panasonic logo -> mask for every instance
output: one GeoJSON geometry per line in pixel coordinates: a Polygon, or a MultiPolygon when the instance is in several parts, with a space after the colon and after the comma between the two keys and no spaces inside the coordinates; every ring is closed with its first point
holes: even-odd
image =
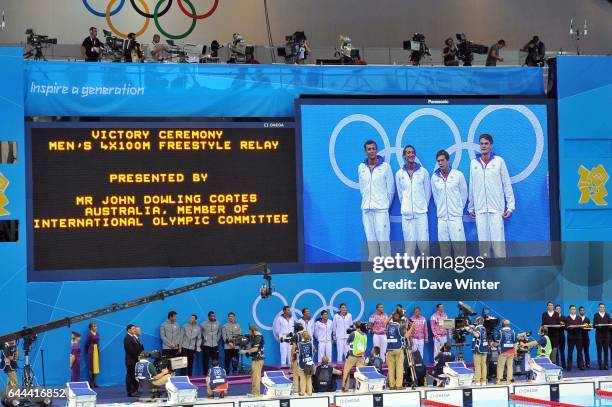
{"type": "Polygon", "coordinates": [[[433,100],[429,99],[428,98],[427,103],[431,105],[431,104],[436,105],[445,104],[449,104],[449,101],[447,100],[433,100]]]}

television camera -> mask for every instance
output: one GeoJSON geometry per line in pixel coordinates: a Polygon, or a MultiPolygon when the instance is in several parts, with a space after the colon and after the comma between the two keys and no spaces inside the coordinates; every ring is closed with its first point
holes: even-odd
{"type": "Polygon", "coordinates": [[[236,347],[240,349],[246,349],[250,348],[253,338],[251,334],[237,334],[231,336],[228,342],[232,344],[236,347]]]}
{"type": "Polygon", "coordinates": [[[123,53],[124,39],[114,36],[109,30],[103,29],[103,33],[105,38],[105,44],[102,50],[102,55],[107,58],[115,62],[121,62],[123,57],[123,53]]]}
{"type": "Polygon", "coordinates": [[[27,45],[34,47],[29,50],[23,55],[25,59],[29,59],[33,57],[35,61],[36,60],[46,60],[43,52],[43,48],[47,48],[53,44],[57,44],[57,38],[51,38],[47,35],[36,34],[32,28],[30,28],[25,31],[27,45]]]}
{"type": "Polygon", "coordinates": [[[231,63],[239,63],[243,64],[253,57],[254,53],[254,46],[247,44],[242,35],[238,33],[234,33],[232,42],[228,44],[228,46],[230,53],[230,59],[226,62],[231,63]]]}
{"type": "Polygon", "coordinates": [[[420,65],[422,60],[427,56],[431,57],[430,51],[425,41],[426,38],[424,34],[419,33],[415,33],[410,41],[403,41],[403,49],[411,52],[410,56],[410,60],[414,66],[420,65]]]}
{"type": "Polygon", "coordinates": [[[304,330],[304,326],[300,323],[295,323],[294,326],[294,331],[280,338],[280,342],[283,343],[289,343],[293,344],[298,342],[300,340],[299,333],[303,331],[304,330]]]}
{"type": "Polygon", "coordinates": [[[286,64],[294,64],[306,60],[308,56],[308,49],[305,44],[307,39],[303,31],[297,31],[292,34],[285,37],[285,47],[277,47],[277,55],[284,58],[286,64]]]}
{"type": "Polygon", "coordinates": [[[366,333],[371,331],[372,329],[372,324],[369,322],[355,322],[352,327],[349,327],[346,331],[347,334],[350,334],[354,332],[359,329],[361,332],[366,333]]]}
{"type": "Polygon", "coordinates": [[[170,371],[174,371],[188,367],[187,366],[187,357],[174,357],[170,358],[166,357],[158,350],[152,350],[150,351],[145,351],[141,352],[141,357],[148,359],[153,359],[153,363],[158,372],[159,371],[166,369],[170,371]]]}
{"type": "Polygon", "coordinates": [[[479,54],[486,55],[488,51],[488,47],[478,44],[473,43],[467,39],[465,33],[457,33],[456,36],[458,42],[457,45],[457,58],[463,62],[463,66],[471,66],[474,58],[474,53],[479,54]]]}

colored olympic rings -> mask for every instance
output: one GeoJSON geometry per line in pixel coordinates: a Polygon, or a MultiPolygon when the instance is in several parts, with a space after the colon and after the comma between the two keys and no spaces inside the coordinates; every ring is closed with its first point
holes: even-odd
{"type": "MultiPolygon", "coordinates": [[[[101,12],[99,12],[95,10],[89,5],[88,0],[83,0],[83,4],[84,4],[87,10],[96,16],[101,17],[105,17],[107,13],[101,12]]],[[[125,0],[121,0],[118,6],[111,13],[110,11],[110,16],[113,16],[117,13],[122,9],[125,2],[125,0]]]]}
{"type": "MultiPolygon", "coordinates": [[[[154,22],[158,30],[166,37],[177,40],[187,37],[194,29],[197,23],[197,19],[193,17],[192,23],[190,27],[187,31],[182,34],[178,35],[173,35],[168,33],[163,29],[159,23],[158,18],[159,16],[158,11],[161,4],[164,0],[159,0],[155,8],[153,16],[154,16],[154,22]]],[[[192,15],[196,13],[195,7],[193,5],[189,0],[184,0],[188,5],[192,11],[192,15]]],[[[179,0],[179,5],[181,4],[179,0]]]]}
{"type": "MultiPolygon", "coordinates": [[[[111,18],[111,9],[113,5],[117,0],[110,0],[107,6],[106,11],[106,21],[109,27],[113,33],[122,38],[127,39],[127,34],[123,33],[116,29],[112,23],[111,18]]],[[[144,24],[142,28],[135,33],[136,37],[140,36],[147,30],[149,23],[150,19],[147,17],[144,24]]],[[[150,11],[147,4],[144,0],[138,0],[141,4],[147,13],[150,11]]],[[[163,0],[160,0],[160,4],[163,0]]]]}
{"type": "MultiPolygon", "coordinates": [[[[142,16],[146,18],[154,18],[154,15],[150,14],[151,13],[144,12],[138,7],[135,0],[130,0],[132,6],[137,13],[142,16]]],[[[168,0],[167,6],[157,15],[157,17],[161,17],[166,14],[169,10],[172,4],[173,0],[168,0]]]]}
{"type": "Polygon", "coordinates": [[[196,13],[194,9],[187,0],[185,0],[188,4],[192,10],[192,13],[189,13],[186,9],[183,4],[182,5],[183,0],[177,0],[179,7],[184,14],[192,18],[197,19],[203,19],[208,17],[213,14],[216,10],[218,6],[219,2],[219,0],[214,0],[214,3],[210,10],[206,13],[201,15],[196,15],[196,13]]]}

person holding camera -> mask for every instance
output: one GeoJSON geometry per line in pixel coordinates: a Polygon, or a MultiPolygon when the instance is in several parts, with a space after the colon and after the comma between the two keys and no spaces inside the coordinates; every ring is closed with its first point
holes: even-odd
{"type": "Polygon", "coordinates": [[[164,368],[160,371],[158,371],[154,363],[151,363],[147,357],[146,352],[140,352],[139,359],[135,366],[135,377],[138,383],[144,381],[148,381],[153,387],[160,387],[166,384],[171,376],[170,371],[166,368],[164,368]]]}
{"type": "Polygon", "coordinates": [[[298,340],[292,343],[292,353],[296,353],[296,368],[297,376],[299,379],[299,392],[300,396],[304,396],[306,392],[307,396],[312,396],[312,377],[315,373],[314,360],[314,355],[315,351],[310,334],[305,329],[302,332],[298,334],[298,340]]]}
{"type": "Polygon", "coordinates": [[[386,330],[387,352],[386,358],[388,369],[388,376],[389,388],[392,390],[399,390],[403,389],[404,363],[404,353],[402,349],[402,338],[406,336],[406,328],[400,324],[400,315],[397,310],[386,320],[386,330]]]}
{"type": "Polygon", "coordinates": [[[450,343],[446,342],[443,346],[439,353],[435,356],[434,360],[435,364],[433,372],[433,376],[437,378],[434,385],[438,387],[443,387],[444,383],[445,377],[443,369],[446,365],[446,363],[455,361],[455,355],[451,351],[452,347],[450,343]]]}
{"type": "Polygon", "coordinates": [[[290,344],[291,364],[291,370],[293,375],[292,388],[292,393],[296,395],[299,391],[299,378],[298,353],[298,349],[295,345],[302,340],[302,334],[306,332],[304,327],[300,322],[295,322],[293,332],[285,337],[281,337],[281,342],[284,342],[290,344]]]}
{"type": "Polygon", "coordinates": [[[504,374],[504,369],[506,369],[506,383],[510,385],[513,378],[514,358],[516,354],[517,338],[515,331],[510,326],[510,320],[504,320],[502,324],[502,329],[497,334],[497,342],[499,345],[500,354],[498,358],[497,371],[497,377],[496,384],[500,385],[504,374]]]}
{"type": "Polygon", "coordinates": [[[330,360],[328,356],[324,356],[320,364],[317,368],[315,374],[313,378],[313,388],[315,392],[335,392],[337,384],[335,379],[342,373],[329,364],[330,360]]]}
{"type": "Polygon", "coordinates": [[[6,392],[9,392],[11,390],[17,390],[19,387],[19,383],[17,377],[17,361],[19,357],[19,353],[17,345],[17,342],[14,340],[9,342],[4,343],[1,350],[2,352],[2,361],[0,366],[7,376],[8,380],[6,388],[6,392]]]}
{"type": "Polygon", "coordinates": [[[187,357],[188,366],[187,367],[187,375],[192,377],[193,371],[193,366],[194,356],[196,352],[201,352],[201,329],[197,322],[197,314],[192,314],[188,323],[185,324],[182,328],[182,332],[180,345],[181,351],[181,355],[187,357]]]}
{"type": "Polygon", "coordinates": [[[80,50],[83,57],[86,62],[99,62],[101,55],[101,50],[103,46],[101,42],[97,37],[97,27],[90,27],[89,32],[89,36],[84,39],[81,46],[80,50]]]}
{"type": "Polygon", "coordinates": [[[536,34],[520,51],[527,52],[527,56],[525,60],[524,65],[529,66],[544,66],[545,56],[545,44],[541,41],[537,35],[536,34]]]}
{"type": "Polygon", "coordinates": [[[233,342],[231,342],[231,338],[241,333],[241,327],[236,321],[234,312],[230,312],[228,315],[228,320],[222,327],[222,337],[224,344],[225,366],[225,371],[229,374],[231,364],[233,373],[236,374],[238,369],[238,350],[233,342]]]}
{"type": "Polygon", "coordinates": [[[368,328],[367,324],[359,322],[355,322],[351,332],[348,337],[347,342],[349,349],[343,369],[343,381],[342,392],[348,392],[349,388],[350,371],[354,367],[365,366],[365,361],[364,357],[367,349],[367,334],[368,328]]]}
{"type": "Polygon", "coordinates": [[[487,358],[489,350],[489,346],[486,329],[483,324],[484,320],[483,316],[476,318],[476,326],[470,326],[467,331],[472,334],[472,347],[475,372],[475,385],[487,385],[487,358]]]}
{"type": "Polygon", "coordinates": [[[291,346],[290,342],[285,342],[280,339],[286,337],[292,333],[294,329],[295,321],[291,314],[291,308],[288,306],[284,306],[281,314],[276,317],[273,323],[273,331],[274,335],[280,342],[280,364],[286,366],[291,364],[291,346]]]}
{"type": "Polygon", "coordinates": [[[251,338],[251,348],[241,350],[240,353],[248,355],[252,360],[251,370],[252,392],[253,396],[260,396],[261,374],[264,362],[265,355],[264,354],[264,339],[256,325],[250,325],[249,327],[251,338]]]}
{"type": "Polygon", "coordinates": [[[548,328],[544,326],[541,326],[538,332],[540,338],[523,344],[521,346],[524,350],[537,345],[536,359],[538,357],[545,357],[550,359],[553,352],[552,342],[548,335],[548,328]]]}
{"type": "Polygon", "coordinates": [[[459,66],[459,62],[457,58],[457,48],[452,37],[448,37],[444,42],[445,46],[443,49],[443,61],[445,66],[459,66]]]}

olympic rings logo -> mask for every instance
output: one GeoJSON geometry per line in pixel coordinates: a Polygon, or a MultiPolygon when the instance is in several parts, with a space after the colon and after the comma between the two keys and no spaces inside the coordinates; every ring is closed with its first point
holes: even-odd
{"type": "Polygon", "coordinates": [[[428,116],[436,117],[446,124],[452,133],[455,144],[445,149],[450,154],[455,153],[452,168],[458,168],[462,158],[463,150],[467,150],[470,159],[475,158],[475,151],[479,151],[479,145],[474,143],[476,131],[482,120],[492,112],[505,109],[520,112],[529,122],[534,129],[536,149],[533,156],[526,168],[510,178],[513,184],[519,183],[528,177],[537,167],[542,157],[544,150],[544,133],[541,123],[532,111],[524,105],[489,105],[483,109],[474,117],[468,132],[467,141],[463,142],[458,128],[454,121],[445,113],[438,109],[432,108],[421,108],[408,115],[401,124],[396,135],[395,146],[391,146],[389,137],[383,126],[375,119],[370,116],[362,114],[353,114],[346,117],[337,124],[331,133],[329,147],[329,159],[334,172],[341,182],[353,189],[359,189],[359,183],[350,179],[342,172],[337,163],[335,149],[336,140],[344,127],[352,122],[364,122],[373,127],[382,138],[384,147],[379,153],[390,163],[391,155],[395,154],[399,167],[403,165],[402,151],[403,153],[402,140],[407,128],[416,120],[421,117],[428,116]]]}
{"type": "MultiPolygon", "coordinates": [[[[154,23],[161,34],[168,38],[176,40],[182,39],[190,35],[195,28],[197,21],[209,17],[216,11],[220,0],[215,0],[212,6],[206,13],[198,14],[191,0],[176,0],[179,8],[186,16],[192,19],[190,27],[184,32],[180,34],[171,34],[164,30],[160,25],[159,18],[165,15],[172,6],[173,0],[158,0],[154,8],[152,14],[146,0],[138,0],[139,6],[136,0],[130,0],[131,5],[138,14],[145,18],[145,22],[139,30],[135,32],[137,37],[145,33],[148,28],[151,19],[153,19],[154,23]],[[188,11],[183,2],[187,3],[188,11]],[[161,6],[165,3],[164,8],[160,10],[161,6]]],[[[85,7],[89,12],[96,16],[105,18],[108,26],[113,33],[119,37],[127,39],[127,34],[117,29],[112,22],[111,17],[115,15],[124,7],[126,0],[115,0],[110,0],[104,12],[95,10],[89,3],[89,0],[82,0],[85,7]],[[115,7],[117,1],[119,2],[115,7]]]]}
{"type": "MultiPolygon", "coordinates": [[[[312,294],[319,298],[321,305],[311,316],[314,320],[323,310],[327,310],[331,314],[340,310],[334,304],[335,301],[340,294],[347,292],[355,295],[360,305],[360,310],[356,317],[352,319],[358,321],[364,315],[365,309],[365,302],[360,292],[353,288],[349,287],[343,287],[345,288],[338,289],[332,296],[328,304],[324,297],[319,291],[312,289],[305,289],[301,291],[295,296],[290,304],[282,294],[276,291],[272,292],[272,296],[277,297],[281,302],[283,306],[289,305],[291,309],[292,316],[296,318],[301,318],[302,315],[301,310],[296,308],[298,300],[305,294],[312,294]]],[[[257,307],[261,300],[259,295],[252,304],[252,317],[258,327],[264,330],[270,331],[273,329],[272,325],[266,325],[262,323],[257,314],[257,307]]],[[[281,310],[274,315],[274,319],[283,312],[281,310]]]]}

